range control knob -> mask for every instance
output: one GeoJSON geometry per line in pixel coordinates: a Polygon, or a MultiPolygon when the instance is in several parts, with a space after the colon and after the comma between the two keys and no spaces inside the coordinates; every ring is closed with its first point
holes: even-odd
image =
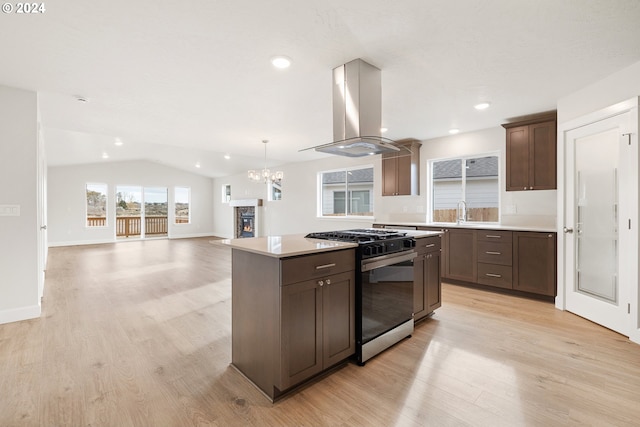
{"type": "Polygon", "coordinates": [[[405,239],[403,242],[403,246],[406,248],[411,248],[416,246],[416,242],[415,239],[405,239]]]}

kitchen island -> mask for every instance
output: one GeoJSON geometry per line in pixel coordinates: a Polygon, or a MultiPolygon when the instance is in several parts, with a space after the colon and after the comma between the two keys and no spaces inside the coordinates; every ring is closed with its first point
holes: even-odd
{"type": "Polygon", "coordinates": [[[232,365],[251,381],[272,401],[307,380],[345,361],[355,352],[355,243],[308,239],[301,235],[284,235],[221,241],[232,248],[232,365]]]}
{"type": "MultiPolygon", "coordinates": [[[[273,401],[310,379],[344,363],[360,349],[356,342],[359,338],[356,315],[356,281],[361,254],[358,243],[308,238],[303,235],[283,235],[218,241],[232,248],[232,364],[273,401]]],[[[416,286],[409,275],[409,293],[413,288],[413,297],[409,294],[409,317],[412,331],[412,303],[418,318],[422,318],[440,306],[439,232],[427,231],[406,232],[407,239],[417,241],[416,250],[410,245],[405,253],[415,257],[416,286]],[[437,258],[431,259],[436,252],[437,258]]]]}

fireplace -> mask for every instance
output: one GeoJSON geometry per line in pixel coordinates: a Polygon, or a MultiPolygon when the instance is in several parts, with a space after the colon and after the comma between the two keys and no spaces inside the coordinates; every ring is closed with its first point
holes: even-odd
{"type": "Polygon", "coordinates": [[[251,206],[244,207],[240,207],[236,208],[236,212],[237,220],[236,218],[237,229],[235,235],[240,238],[255,237],[255,207],[251,206]]]}
{"type": "Polygon", "coordinates": [[[234,207],[234,223],[235,227],[234,234],[234,238],[249,238],[258,236],[259,222],[259,211],[258,207],[262,205],[262,199],[250,199],[246,200],[234,200],[230,201],[230,206],[234,207]]]}

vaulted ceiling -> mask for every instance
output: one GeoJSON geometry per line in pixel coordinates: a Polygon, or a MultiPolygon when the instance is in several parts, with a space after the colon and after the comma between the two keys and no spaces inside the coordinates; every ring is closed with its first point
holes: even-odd
{"type": "Polygon", "coordinates": [[[559,98],[640,60],[640,0],[284,0],[104,1],[57,0],[44,2],[44,14],[3,13],[0,17],[0,84],[38,92],[42,127],[50,166],[143,158],[210,176],[223,176],[262,166],[264,150],[261,140],[267,139],[270,165],[314,159],[327,155],[298,150],[332,141],[331,69],[358,57],[382,69],[383,126],[389,129],[385,136],[394,139],[409,137],[425,139],[446,135],[452,127],[464,132],[500,125],[506,119],[554,109],[559,98]],[[289,69],[277,70],[269,62],[274,55],[286,55],[294,61],[289,69]],[[480,112],[472,107],[483,100],[492,103],[489,109],[480,112]]]}

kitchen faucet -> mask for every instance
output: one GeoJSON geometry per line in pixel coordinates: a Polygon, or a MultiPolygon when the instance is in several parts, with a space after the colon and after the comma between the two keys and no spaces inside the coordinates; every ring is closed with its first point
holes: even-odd
{"type": "Polygon", "coordinates": [[[465,201],[464,200],[460,200],[457,205],[457,216],[456,221],[459,225],[462,222],[466,222],[467,220],[467,205],[465,201]]]}

